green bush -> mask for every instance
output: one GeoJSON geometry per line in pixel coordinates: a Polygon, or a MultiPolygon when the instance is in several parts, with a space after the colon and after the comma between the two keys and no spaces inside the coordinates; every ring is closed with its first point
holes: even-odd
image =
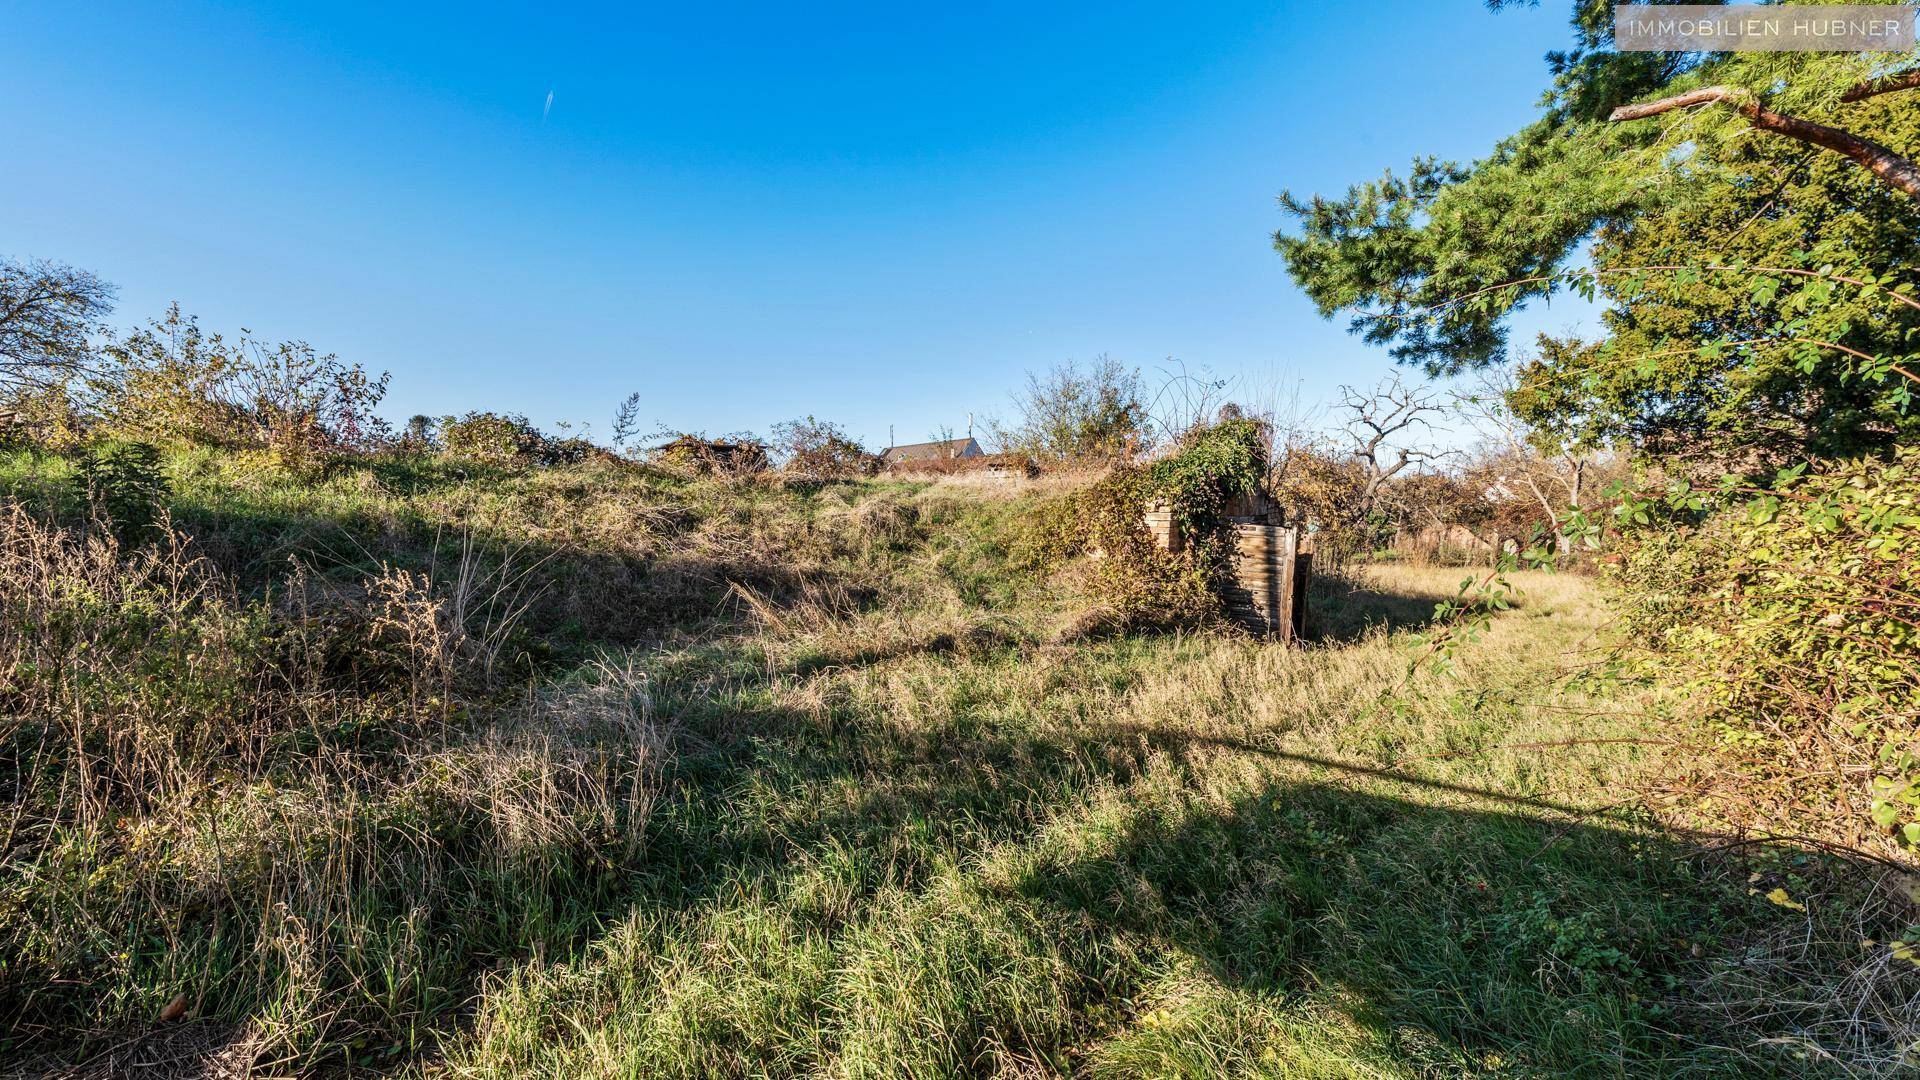
{"type": "Polygon", "coordinates": [[[556,465],[577,463],[593,455],[599,449],[590,441],[579,437],[555,438],[539,430],[524,415],[474,411],[459,417],[446,416],[440,421],[439,444],[451,456],[500,465],[556,465]]]}
{"type": "Polygon", "coordinates": [[[136,442],[109,442],[87,448],[81,455],[75,480],[79,495],[97,519],[109,527],[122,544],[142,544],[155,537],[162,508],[170,488],[161,472],[159,453],[153,445],[136,442]]]}
{"type": "Polygon", "coordinates": [[[109,436],[157,443],[265,449],[277,463],[300,472],[314,468],[325,455],[344,450],[363,450],[384,440],[386,426],[372,413],[386,394],[388,375],[370,376],[364,369],[298,341],[269,344],[244,335],[232,341],[204,330],[176,304],[161,318],[104,346],[100,365],[80,383],[86,423],[109,436]]]}
{"type": "Polygon", "coordinates": [[[1691,701],[1721,748],[1749,777],[1753,804],[1769,832],[1822,831],[1850,841],[1920,845],[1920,451],[1906,450],[1891,461],[1861,460],[1814,475],[1787,474],[1773,488],[1742,506],[1711,512],[1696,526],[1631,534],[1614,573],[1630,628],[1655,645],[1661,669],[1681,673],[1691,701]]]}

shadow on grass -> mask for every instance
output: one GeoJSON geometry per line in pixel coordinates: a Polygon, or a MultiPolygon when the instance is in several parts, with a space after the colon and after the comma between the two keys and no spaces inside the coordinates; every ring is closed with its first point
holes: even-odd
{"type": "MultiPolygon", "coordinates": [[[[1746,864],[1638,820],[1596,817],[1546,800],[1137,724],[1040,722],[1053,703],[1009,699],[989,681],[1023,657],[991,632],[978,641],[946,636],[775,672],[742,639],[718,639],[657,660],[648,682],[652,710],[681,733],[637,856],[586,836],[540,856],[578,869],[509,900],[474,883],[426,925],[461,953],[426,1009],[398,1023],[372,1012],[342,1024],[388,1068],[433,1057],[425,1030],[451,1044],[467,1036],[475,1001],[506,972],[589,963],[623,922],[654,928],[642,963],[581,977],[631,982],[611,997],[628,1009],[648,1009],[691,986],[718,987],[676,1061],[634,1059],[633,1075],[752,1073],[777,1060],[828,1073],[852,1043],[878,1044],[871,1075],[967,1075],[995,1071],[1168,1075],[1258,1071],[1304,1006],[1342,1010],[1371,1042],[1374,1063],[1444,1076],[1473,1071],[1560,1075],[1749,1073],[1754,1062],[1714,1050],[1727,1036],[1692,988],[1782,921],[1826,919],[1801,882],[1858,876],[1844,860],[1807,854],[1746,864]],[[940,658],[941,706],[902,722],[836,695],[799,709],[783,693],[796,677],[916,654],[940,658]],[[747,976],[781,967],[761,939],[713,940],[770,910],[831,954],[831,978],[757,989],[747,976]],[[1218,759],[1229,754],[1324,769],[1342,781],[1269,778],[1219,798],[1200,796],[1218,759]],[[1146,1022],[1172,957],[1191,959],[1217,996],[1176,1002],[1170,1022],[1146,1022]],[[1059,839],[1092,792],[1129,791],[1129,799],[1077,838],[1059,839]],[[1402,787],[1499,808],[1428,806],[1402,787]],[[678,948],[691,959],[649,970],[644,962],[678,948]],[[1808,912],[1765,900],[1775,883],[1808,912]]],[[[1424,624],[1438,598],[1388,593],[1322,577],[1312,598],[1323,641],[1424,624]]],[[[338,521],[253,518],[204,525],[285,530],[288,548],[319,549],[309,536],[367,535],[338,521]]],[[[1128,641],[1082,643],[1069,679],[1125,679],[1128,641]]],[[[1760,1034],[1795,1036],[1808,1015],[1789,984],[1760,1034]]],[[[382,918],[401,918],[418,898],[391,877],[376,896],[382,918]]],[[[242,991],[214,1007],[214,1022],[245,1023],[242,991]]],[[[687,594],[722,606],[720,582],[687,594]]],[[[1304,1043],[1301,1069],[1332,1067],[1304,1043]]],[[[586,560],[582,582],[613,572],[586,560]]],[[[357,539],[336,565],[359,566],[357,539]]],[[[417,535],[395,542],[423,557],[417,535]]],[[[160,1050],[135,1035],[121,1047],[160,1050]]]]}
{"type": "Polygon", "coordinates": [[[1737,915],[1724,882],[1697,880],[1686,846],[1651,830],[1560,821],[1518,813],[1442,809],[1323,784],[1295,782],[1245,794],[1223,807],[1178,807],[1138,817],[1097,855],[1045,861],[1016,885],[1022,896],[1098,926],[1097,935],[1157,941],[1197,959],[1210,979],[1230,991],[1242,1015],[1186,1016],[1187,1032],[1129,1023],[1093,1056],[1130,1062],[1140,1074],[1173,1073],[1188,1038],[1211,1038],[1213,1056],[1257,1061],[1265,1039],[1282,1035],[1288,1006],[1310,999],[1341,1006],[1391,1061],[1451,1074],[1503,1062],[1524,1072],[1631,1075],[1707,1066],[1687,1045],[1705,1040],[1670,1007],[1675,990],[1688,982],[1691,959],[1676,940],[1715,940],[1737,915]]]}
{"type": "Polygon", "coordinates": [[[1435,622],[1435,605],[1452,598],[1452,594],[1435,591],[1405,592],[1388,589],[1369,582],[1363,568],[1313,574],[1308,589],[1308,639],[1323,643],[1343,643],[1358,640],[1377,628],[1393,631],[1423,628],[1435,622]]]}
{"type": "MultiPolygon", "coordinates": [[[[545,673],[593,658],[608,649],[654,643],[668,636],[703,636],[740,627],[740,610],[732,586],[739,584],[778,604],[788,603],[834,572],[820,567],[799,567],[756,549],[727,553],[694,550],[669,534],[629,550],[578,543],[538,541],[488,524],[481,513],[465,524],[431,519],[415,510],[389,518],[354,512],[334,514],[263,504],[217,503],[182,498],[173,506],[174,520],[194,540],[196,549],[252,596],[278,591],[296,562],[333,587],[353,590],[388,566],[425,575],[444,596],[465,592],[456,604],[485,618],[512,615],[518,628],[514,648],[529,673],[545,673]]],[[[874,602],[871,593],[849,585],[841,589],[868,606],[874,602]]]]}
{"type": "MultiPolygon", "coordinates": [[[[1752,940],[1797,925],[1858,954],[1806,883],[1859,876],[1845,861],[1821,855],[1708,855],[1702,837],[1674,835],[1636,818],[1597,816],[1544,799],[1139,724],[1029,726],[994,714],[972,666],[941,671],[967,709],[907,732],[841,702],[796,710],[756,680],[753,659],[718,641],[660,673],[652,704],[683,731],[640,855],[602,861],[583,852],[571,891],[525,897],[509,924],[477,934],[509,913],[470,911],[444,930],[487,945],[439,995],[448,1004],[427,1019],[446,1046],[467,1038],[474,1000],[506,970],[582,964],[568,992],[599,982],[623,1010],[694,1010],[699,1024],[629,1049],[632,1075],[746,1075],[784,1061],[797,1072],[831,1072],[852,1054],[874,1075],[970,1075],[1010,1070],[1136,1076],[1289,1073],[1263,1054],[1321,1071],[1340,1061],[1438,1075],[1698,1075],[1805,1074],[1804,1063],[1763,1048],[1732,1055],[1715,1006],[1694,993],[1716,965],[1750,963],[1752,940]],[[1327,780],[1270,776],[1222,797],[1200,794],[1227,754],[1322,769],[1327,780]],[[1365,1046],[1322,1046],[1296,1025],[1314,1010],[1338,1010],[1365,1046]],[[617,925],[654,927],[642,953],[595,968],[617,925]],[[779,941],[825,950],[829,975],[793,974],[779,941]],[[1144,791],[1063,833],[1090,791],[1144,791]],[[1172,957],[1188,958],[1204,981],[1164,999],[1172,957]],[[1469,809],[1423,803],[1421,793],[1493,804],[1469,809]],[[733,672],[728,694],[710,692],[715,671],[733,672]],[[1777,883],[1804,912],[1765,899],[1777,883]]],[[[1823,1006],[1807,988],[1784,982],[1747,1041],[1797,1035],[1823,1006]]],[[[583,1039],[614,1043],[638,1020],[582,1008],[583,1039]]],[[[166,1026],[111,1050],[129,1061],[169,1053],[166,1026]]],[[[1118,646],[1088,648],[1079,677],[1101,679],[1118,646]]],[[[416,1041],[391,1047],[382,1068],[433,1057],[416,1041]]],[[[358,1031],[365,1046],[398,1036],[373,1022],[358,1031]]]]}
{"type": "MultiPolygon", "coordinates": [[[[836,977],[819,985],[765,989],[760,962],[613,974],[625,1002],[745,980],[679,1051],[709,1060],[764,1062],[791,1057],[794,1041],[857,1056],[894,1048],[864,1063],[884,1075],[968,1075],[1028,1062],[1062,1074],[1184,1075],[1183,1054],[1207,1064],[1193,1075],[1257,1068],[1303,1005],[1341,1010],[1364,1032],[1379,1060],[1441,1075],[1483,1070],[1559,1075],[1754,1074],[1772,1067],[1792,1076],[1806,1064],[1783,1052],[1726,1053],[1721,1006],[1694,993],[1714,965],[1747,962],[1751,942],[1784,928],[1843,957],[1859,950],[1856,924],[1832,917],[1855,900],[1835,892],[1832,909],[1794,910],[1816,883],[1859,882],[1866,868],[1822,853],[1711,853],[1710,838],[1669,833],[1646,821],[1382,768],[1133,726],[1027,736],[965,723],[893,740],[852,719],[771,709],[681,763],[679,795],[656,818],[629,912],[721,957],[744,945],[707,936],[777,910],[801,939],[827,943],[836,977]],[[1211,770],[1223,750],[1321,768],[1334,780],[1270,779],[1222,802],[1165,786],[1063,842],[1060,813],[1080,789],[1145,782],[1150,769],[1211,770]],[[1191,956],[1218,993],[1177,1023],[1144,1020],[1171,955],[1191,956]],[[818,910],[816,870],[835,865],[842,897],[834,911],[818,910]],[[1492,803],[1491,809],[1428,805],[1413,793],[1492,803]],[[1789,890],[1787,906],[1762,896],[1776,884],[1789,890]]],[[[1752,1036],[1788,1036],[1822,1011],[1793,1004],[1806,988],[1781,980],[1778,1010],[1752,1036]]],[[[636,1072],[673,1074],[673,1061],[639,1057],[636,1072]]],[[[1300,1045],[1303,1069],[1334,1048],[1300,1045]]]]}

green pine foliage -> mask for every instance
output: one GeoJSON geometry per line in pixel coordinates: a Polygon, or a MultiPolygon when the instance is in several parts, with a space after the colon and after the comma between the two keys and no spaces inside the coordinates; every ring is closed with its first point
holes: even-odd
{"type": "Polygon", "coordinates": [[[1575,9],[1578,50],[1552,58],[1558,80],[1538,120],[1471,165],[1418,160],[1407,174],[1358,185],[1341,197],[1282,197],[1299,224],[1274,239],[1294,278],[1326,315],[1350,315],[1353,327],[1403,361],[1445,374],[1511,360],[1507,320],[1515,310],[1572,291],[1600,302],[1607,335],[1600,343],[1542,340],[1514,404],[1524,420],[1566,442],[1626,442],[1647,453],[1730,462],[1743,454],[1760,474],[1803,457],[1882,453],[1916,433],[1912,411],[1857,373],[1857,358],[1909,356],[1916,351],[1916,312],[1841,287],[1804,304],[1802,291],[1749,268],[1831,269],[1840,276],[1885,282],[1907,277],[1920,254],[1920,204],[1844,157],[1752,128],[1729,108],[1695,109],[1630,123],[1607,122],[1612,107],[1714,84],[1742,87],[1774,108],[1856,133],[1911,155],[1920,151],[1920,117],[1907,93],[1847,103],[1840,96],[1874,71],[1872,59],[1845,54],[1629,54],[1607,49],[1612,4],[1593,1],[1575,9]],[[1593,261],[1585,272],[1566,272],[1584,249],[1593,261]]]}

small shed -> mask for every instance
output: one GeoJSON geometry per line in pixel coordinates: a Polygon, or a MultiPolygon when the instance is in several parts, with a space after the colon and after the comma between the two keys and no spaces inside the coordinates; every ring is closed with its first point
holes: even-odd
{"type": "MultiPolygon", "coordinates": [[[[1256,491],[1230,501],[1222,515],[1232,533],[1233,543],[1227,580],[1221,583],[1221,596],[1229,618],[1247,628],[1293,645],[1302,641],[1307,633],[1307,590],[1311,572],[1310,542],[1299,528],[1285,527],[1285,510],[1264,491],[1256,491]]],[[[1161,549],[1177,553],[1188,543],[1171,503],[1161,501],[1149,505],[1142,521],[1151,539],[1161,549]]]]}

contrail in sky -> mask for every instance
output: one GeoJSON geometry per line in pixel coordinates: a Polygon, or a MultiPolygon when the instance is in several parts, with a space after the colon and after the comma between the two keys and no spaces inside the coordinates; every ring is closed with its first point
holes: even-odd
{"type": "Polygon", "coordinates": [[[554,100],[554,94],[551,89],[546,96],[542,114],[543,124],[546,120],[551,110],[554,100]]]}

